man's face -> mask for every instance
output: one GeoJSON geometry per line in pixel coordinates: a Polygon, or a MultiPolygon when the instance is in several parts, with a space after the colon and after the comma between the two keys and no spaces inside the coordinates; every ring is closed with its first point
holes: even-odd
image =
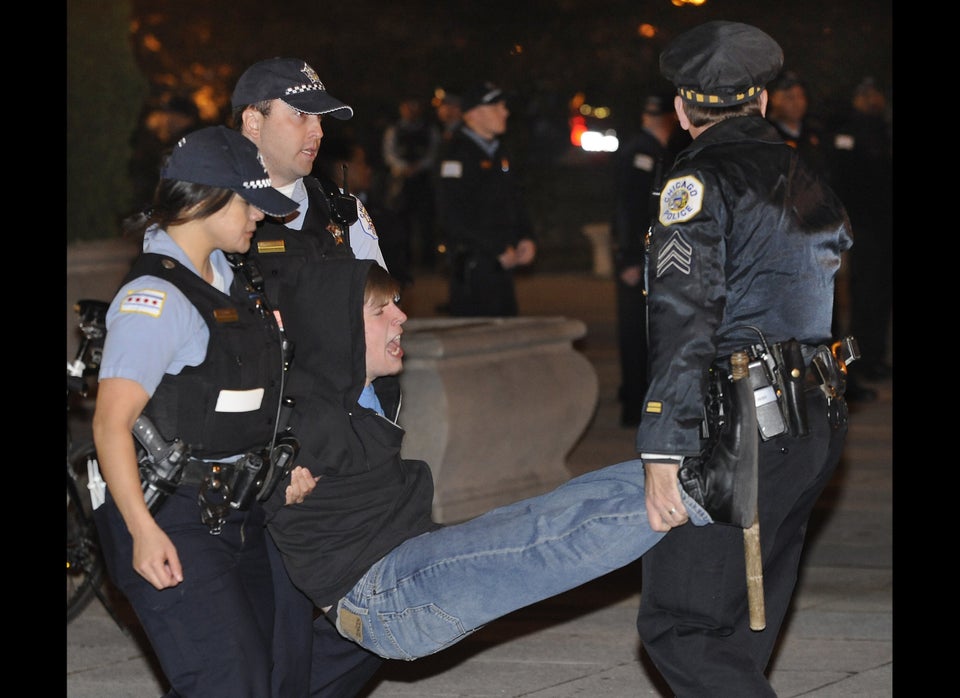
{"type": "Polygon", "coordinates": [[[781,119],[789,123],[799,122],[806,115],[808,104],[805,89],[800,84],[796,84],[787,89],[778,90],[770,94],[769,101],[770,117],[777,119],[781,119]]]}
{"type": "Polygon", "coordinates": [[[248,108],[244,113],[243,133],[257,145],[274,187],[283,187],[310,173],[323,135],[322,116],[307,114],[292,107],[280,99],[272,100],[271,108],[267,116],[252,108],[248,108]]]}
{"type": "Polygon", "coordinates": [[[506,130],[507,120],[510,114],[504,100],[491,104],[478,106],[471,109],[464,115],[464,119],[468,126],[479,135],[485,138],[490,139],[503,134],[506,130]]]}
{"type": "Polygon", "coordinates": [[[884,94],[876,88],[871,87],[859,91],[854,98],[853,104],[856,109],[865,114],[876,116],[882,115],[886,106],[886,99],[884,94]]]}
{"type": "Polygon", "coordinates": [[[401,346],[402,325],[408,317],[396,304],[396,298],[384,299],[372,297],[365,302],[363,311],[366,349],[366,377],[368,383],[381,376],[398,374],[402,369],[403,350],[401,346]]]}

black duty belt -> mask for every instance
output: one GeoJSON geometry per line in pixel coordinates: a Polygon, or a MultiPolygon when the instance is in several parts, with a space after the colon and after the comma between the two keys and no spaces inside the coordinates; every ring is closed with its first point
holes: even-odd
{"type": "Polygon", "coordinates": [[[180,484],[193,485],[199,485],[211,471],[212,467],[215,466],[231,472],[234,470],[234,464],[230,463],[205,461],[190,458],[184,467],[183,475],[180,484]]]}

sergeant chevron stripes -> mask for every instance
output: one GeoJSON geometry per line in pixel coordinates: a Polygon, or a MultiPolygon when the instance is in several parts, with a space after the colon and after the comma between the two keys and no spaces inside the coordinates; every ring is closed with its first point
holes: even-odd
{"type": "Polygon", "coordinates": [[[661,277],[672,266],[685,275],[689,275],[691,269],[692,253],[693,247],[683,239],[680,231],[674,231],[668,240],[660,250],[657,261],[657,278],[661,277]]]}

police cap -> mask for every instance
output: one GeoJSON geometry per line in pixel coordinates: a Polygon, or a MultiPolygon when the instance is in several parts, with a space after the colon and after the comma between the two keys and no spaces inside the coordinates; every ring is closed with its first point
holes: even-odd
{"type": "Polygon", "coordinates": [[[806,90],[806,86],[797,72],[790,70],[785,70],[778,75],[774,80],[768,83],[767,88],[769,93],[789,90],[798,85],[806,90]]]}
{"type": "Polygon", "coordinates": [[[461,97],[461,108],[464,113],[478,106],[484,106],[497,103],[501,101],[506,101],[506,96],[503,89],[491,82],[487,81],[470,87],[465,90],[461,97]]]}
{"type": "Polygon", "coordinates": [[[660,55],[661,74],[678,88],[678,93],[685,101],[707,107],[725,107],[756,99],[767,83],[779,73],[783,65],[783,52],[778,43],[770,36],[756,27],[743,23],[724,21],[711,21],[693,28],[675,38],[660,55]]]}
{"type": "Polygon", "coordinates": [[[654,116],[662,116],[673,112],[673,95],[658,93],[649,95],[644,99],[643,108],[643,114],[654,116]]]}
{"type": "Polygon", "coordinates": [[[273,188],[271,180],[260,159],[257,147],[246,137],[235,130],[219,125],[199,129],[188,134],[178,141],[162,166],[160,177],[164,179],[184,181],[232,190],[248,202],[268,215],[284,216],[297,210],[297,203],[273,188]]]}
{"type": "Polygon", "coordinates": [[[236,109],[262,101],[280,99],[301,112],[312,114],[330,115],[342,121],[353,117],[353,109],[331,95],[312,67],[304,61],[296,58],[277,57],[258,62],[251,66],[240,76],[231,98],[232,108],[236,109]]]}

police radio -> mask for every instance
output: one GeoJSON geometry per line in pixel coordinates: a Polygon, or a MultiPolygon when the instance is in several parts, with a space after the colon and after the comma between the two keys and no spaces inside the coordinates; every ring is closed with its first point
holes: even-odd
{"type": "Polygon", "coordinates": [[[338,190],[328,192],[330,201],[331,217],[336,224],[348,228],[359,219],[358,199],[349,194],[347,171],[348,173],[348,165],[342,163],[343,181],[342,192],[338,190]]]}

